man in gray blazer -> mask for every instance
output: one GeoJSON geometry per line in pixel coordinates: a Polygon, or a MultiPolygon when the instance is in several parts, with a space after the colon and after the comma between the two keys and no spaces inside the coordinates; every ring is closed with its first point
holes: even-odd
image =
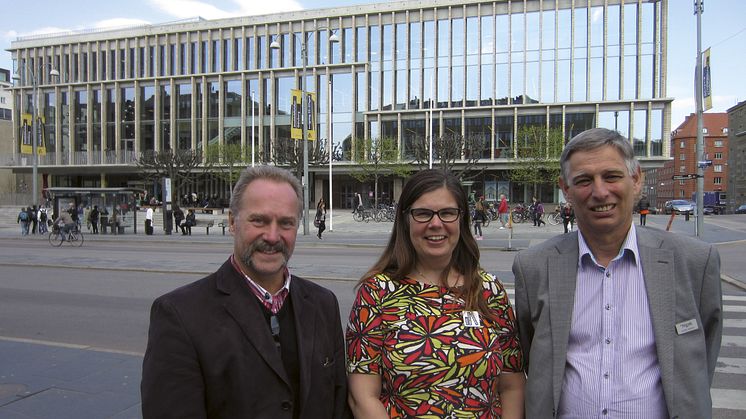
{"type": "Polygon", "coordinates": [[[522,344],[528,366],[526,394],[526,417],[530,419],[561,418],[709,418],[713,415],[710,389],[721,342],[722,326],[722,305],[719,256],[715,248],[707,243],[670,233],[634,226],[632,212],[643,185],[642,173],[629,141],[614,131],[598,128],[582,132],[567,144],[560,159],[561,168],[560,187],[575,210],[578,231],[553,238],[519,253],[513,264],[516,288],[515,304],[522,344]]]}
{"type": "Polygon", "coordinates": [[[332,292],[311,282],[290,274],[287,264],[295,245],[302,199],[301,184],[287,171],[269,165],[245,169],[234,189],[230,204],[229,227],[234,237],[234,253],[215,273],[158,298],[152,306],[148,344],[144,359],[141,388],[143,418],[180,418],[337,419],[350,417],[347,396],[343,335],[337,299],[332,292]]]}

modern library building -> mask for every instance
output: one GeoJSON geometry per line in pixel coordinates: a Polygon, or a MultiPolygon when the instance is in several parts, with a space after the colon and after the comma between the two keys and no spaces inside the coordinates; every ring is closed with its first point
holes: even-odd
{"type": "MultiPolygon", "coordinates": [[[[529,200],[535,186],[511,181],[510,170],[521,164],[522,133],[529,126],[560,133],[565,140],[590,127],[614,128],[629,138],[644,167],[660,167],[669,156],[671,102],[666,93],[668,0],[411,0],[213,20],[198,18],[169,23],[18,38],[10,45],[18,77],[13,89],[15,145],[11,155],[0,156],[0,165],[19,173],[31,173],[31,157],[22,153],[23,125],[37,111],[45,143],[38,156],[38,170],[46,187],[154,187],[143,183],[137,161],[142,155],[187,149],[206,155],[211,147],[239,147],[244,164],[282,164],[287,158],[292,128],[298,126],[293,91],[300,89],[316,95],[307,132],[315,134],[306,158],[311,203],[324,196],[336,208],[350,208],[356,191],[371,196],[375,186],[352,175],[366,168],[366,159],[377,159],[373,152],[359,152],[385,140],[394,146],[397,166],[422,167],[421,151],[443,138],[461,139],[459,154],[451,162],[456,169],[472,164],[477,174],[467,182],[469,189],[491,200],[504,191],[514,203],[529,200]]],[[[216,174],[219,164],[194,172],[185,192],[224,199],[230,196],[230,181],[216,174]]],[[[386,172],[377,189],[381,199],[396,199],[403,183],[402,175],[386,172]]],[[[545,183],[536,192],[544,203],[562,200],[555,184],[545,183]]],[[[444,151],[435,149],[433,159],[444,151]]]]}

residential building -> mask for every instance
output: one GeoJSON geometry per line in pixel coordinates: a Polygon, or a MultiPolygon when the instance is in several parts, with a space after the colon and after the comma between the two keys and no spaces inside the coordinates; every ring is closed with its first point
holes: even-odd
{"type": "MultiPolygon", "coordinates": [[[[215,20],[200,19],[104,31],[90,31],[18,38],[10,47],[21,78],[15,89],[16,116],[30,112],[32,69],[37,72],[48,148],[38,168],[51,186],[138,186],[138,156],[169,150],[193,150],[203,154],[213,145],[235,145],[258,162],[272,161],[280,152],[280,145],[290,137],[293,120],[292,89],[304,88],[316,93],[316,142],[311,147],[314,155],[331,150],[332,162],[310,161],[310,201],[315,202],[323,193],[335,208],[352,206],[354,192],[373,193],[373,186],[349,176],[361,166],[353,157],[365,139],[393,139],[401,163],[412,162],[433,137],[477,138],[480,173],[468,186],[492,200],[504,189],[513,201],[527,201],[534,188],[509,182],[523,139],[517,136],[522,127],[533,126],[560,131],[566,139],[593,126],[615,128],[630,139],[644,167],[660,167],[669,158],[671,98],[666,93],[668,0],[429,0],[404,1],[215,20]],[[58,69],[61,77],[49,77],[48,69],[58,69]]],[[[228,198],[230,182],[210,175],[196,175],[188,193],[228,198]]],[[[378,189],[379,195],[397,198],[403,179],[387,175],[378,189]]],[[[0,165],[28,173],[31,167],[20,163],[17,139],[12,154],[0,156],[0,165]]],[[[546,183],[537,192],[543,202],[558,202],[559,194],[554,183],[546,183]]],[[[466,146],[454,164],[463,167],[476,151],[466,146]]]]}

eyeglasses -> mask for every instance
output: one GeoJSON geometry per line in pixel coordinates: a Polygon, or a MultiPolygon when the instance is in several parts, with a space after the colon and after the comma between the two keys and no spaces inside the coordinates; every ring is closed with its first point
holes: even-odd
{"type": "Polygon", "coordinates": [[[279,351],[280,347],[280,335],[279,337],[280,329],[279,318],[274,314],[270,316],[270,325],[272,336],[279,351]]]}
{"type": "Polygon", "coordinates": [[[425,208],[412,208],[408,211],[416,222],[425,223],[432,221],[433,216],[437,214],[440,220],[445,223],[450,223],[456,221],[460,217],[461,211],[459,208],[444,208],[437,211],[425,208]]]}

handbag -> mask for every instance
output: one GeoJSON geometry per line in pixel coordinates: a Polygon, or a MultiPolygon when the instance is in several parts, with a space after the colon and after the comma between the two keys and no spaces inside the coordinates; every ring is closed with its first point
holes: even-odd
{"type": "Polygon", "coordinates": [[[321,220],[317,218],[314,221],[314,225],[317,229],[320,225],[321,223],[321,220]]]}

